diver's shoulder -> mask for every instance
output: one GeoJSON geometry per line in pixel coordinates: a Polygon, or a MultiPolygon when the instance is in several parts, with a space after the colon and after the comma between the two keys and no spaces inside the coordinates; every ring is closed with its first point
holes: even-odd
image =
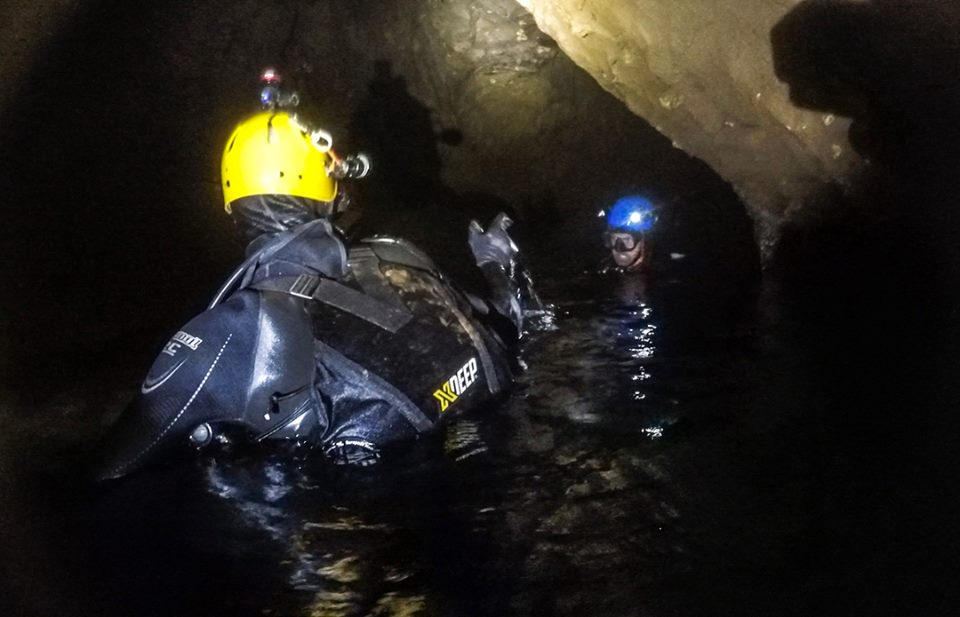
{"type": "Polygon", "coordinates": [[[404,238],[388,235],[375,235],[361,239],[357,245],[351,248],[351,257],[370,251],[379,259],[384,261],[433,272],[437,271],[437,267],[429,255],[412,242],[404,238]]]}

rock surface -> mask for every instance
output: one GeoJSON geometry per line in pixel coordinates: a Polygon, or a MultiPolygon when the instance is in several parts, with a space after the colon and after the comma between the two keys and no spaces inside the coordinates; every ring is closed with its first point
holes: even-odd
{"type": "Polygon", "coordinates": [[[794,219],[830,184],[847,188],[863,161],[847,141],[850,119],[797,107],[791,102],[789,88],[776,77],[770,31],[798,1],[794,0],[679,1],[643,0],[635,2],[605,2],[598,0],[519,0],[533,13],[540,28],[556,40],[562,50],[605,88],[672,140],[675,146],[705,161],[733,186],[767,234],[768,241],[784,221],[794,219]]]}
{"type": "MultiPolygon", "coordinates": [[[[544,205],[566,211],[580,204],[601,205],[620,185],[640,185],[676,195],[690,171],[676,173],[684,158],[663,153],[667,143],[703,161],[731,185],[747,207],[762,242],[773,243],[782,225],[820,216],[818,207],[855,187],[863,171],[884,154],[869,143],[897,131],[928,130],[927,141],[938,142],[956,117],[957,87],[949,82],[957,63],[959,10],[940,0],[820,2],[809,0],[641,0],[623,3],[598,0],[425,0],[358,4],[353,2],[231,3],[214,1],[116,20],[120,38],[149,42],[138,53],[184,75],[185,88],[218,104],[222,113],[236,111],[224,102],[242,90],[235,83],[268,61],[294,71],[325,120],[345,136],[351,114],[371,96],[363,92],[378,79],[416,103],[407,128],[389,135],[385,146],[400,147],[407,154],[380,167],[415,189],[434,188],[438,178],[455,191],[488,193],[526,211],[544,205]],[[593,86],[594,81],[666,137],[661,144],[593,86]],[[683,178],[657,187],[657,180],[673,173],[683,178]],[[851,118],[861,121],[861,131],[851,131],[851,118]],[[422,140],[423,128],[438,139],[422,140]],[[588,74],[573,70],[568,58],[588,74]]],[[[0,73],[11,86],[0,93],[0,119],[9,114],[24,78],[40,81],[68,76],[32,74],[56,55],[50,49],[91,25],[104,10],[81,0],[9,2],[0,10],[9,35],[0,39],[0,73]]],[[[219,139],[225,121],[217,117],[211,126],[185,130],[198,150],[219,139]]],[[[191,101],[189,113],[210,113],[203,101],[191,101]]],[[[114,55],[106,70],[125,63],[130,60],[114,55]]],[[[153,114],[147,102],[131,100],[153,114]]]]}

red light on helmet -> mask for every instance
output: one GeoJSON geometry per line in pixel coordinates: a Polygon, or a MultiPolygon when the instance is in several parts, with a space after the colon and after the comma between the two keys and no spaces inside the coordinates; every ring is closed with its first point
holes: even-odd
{"type": "Polygon", "coordinates": [[[270,84],[278,83],[282,80],[279,74],[274,68],[268,68],[264,70],[261,76],[261,81],[265,83],[270,84]]]}

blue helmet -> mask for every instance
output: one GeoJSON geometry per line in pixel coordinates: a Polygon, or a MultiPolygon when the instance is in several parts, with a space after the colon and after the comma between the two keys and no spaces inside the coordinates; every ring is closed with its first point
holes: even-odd
{"type": "Polygon", "coordinates": [[[630,233],[642,233],[651,230],[656,218],[653,204],[648,198],[638,195],[630,195],[618,199],[606,215],[607,227],[611,230],[622,231],[630,233]]]}

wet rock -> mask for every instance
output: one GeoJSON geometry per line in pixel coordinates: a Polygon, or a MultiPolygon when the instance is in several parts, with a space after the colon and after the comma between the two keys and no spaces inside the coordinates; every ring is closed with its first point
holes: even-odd
{"type": "Polygon", "coordinates": [[[634,483],[626,477],[622,470],[616,469],[611,469],[606,471],[596,472],[589,475],[583,481],[568,488],[565,493],[568,498],[578,498],[601,494],[625,489],[634,483]]]}
{"type": "Polygon", "coordinates": [[[541,533],[552,535],[565,535],[573,533],[581,534],[586,533],[592,536],[598,528],[597,522],[602,520],[606,526],[618,520],[623,520],[630,517],[625,502],[617,500],[589,500],[564,503],[552,514],[544,519],[537,531],[541,533]]]}
{"type": "Polygon", "coordinates": [[[575,527],[579,525],[582,518],[582,509],[572,504],[566,504],[560,508],[543,521],[538,531],[558,535],[570,534],[575,527]]]}
{"type": "Polygon", "coordinates": [[[405,595],[397,593],[389,593],[378,600],[377,604],[371,614],[373,617],[411,617],[424,613],[426,606],[426,600],[423,596],[417,595],[405,595]]]}
{"type": "Polygon", "coordinates": [[[554,432],[552,428],[544,423],[534,422],[531,418],[531,407],[524,401],[518,401],[511,405],[507,414],[511,420],[513,428],[508,446],[509,452],[516,457],[526,453],[540,453],[552,450],[555,445],[554,432]]]}
{"type": "Polygon", "coordinates": [[[847,134],[851,121],[831,116],[826,122],[821,111],[802,109],[791,101],[790,92],[775,73],[770,31],[799,1],[732,0],[697,4],[644,0],[627,3],[603,3],[578,0],[518,0],[534,14],[539,27],[557,41],[561,49],[601,85],[672,140],[674,146],[700,158],[732,183],[766,233],[770,242],[780,224],[801,214],[830,183],[848,187],[865,163],[849,145],[847,134]]]}
{"type": "Polygon", "coordinates": [[[658,482],[664,483],[669,481],[670,477],[667,471],[657,460],[642,460],[638,462],[640,471],[651,480],[658,482]]]}
{"type": "Polygon", "coordinates": [[[554,432],[548,425],[531,423],[525,441],[525,445],[526,449],[532,452],[545,452],[554,449],[554,432]]]}
{"type": "Polygon", "coordinates": [[[658,506],[653,515],[653,520],[658,523],[665,524],[676,520],[681,516],[678,510],[669,504],[661,501],[658,506]]]}
{"type": "Polygon", "coordinates": [[[647,485],[662,484],[669,480],[669,475],[659,458],[643,458],[633,453],[622,450],[600,456],[581,453],[577,455],[565,455],[561,460],[567,465],[574,467],[577,471],[586,472],[581,479],[565,489],[565,496],[572,499],[592,497],[647,485]]]}
{"type": "Polygon", "coordinates": [[[349,614],[350,610],[362,600],[362,596],[356,592],[345,591],[321,590],[315,597],[311,603],[309,608],[312,615],[328,615],[349,614]]]}
{"type": "Polygon", "coordinates": [[[547,389],[532,402],[531,413],[544,417],[555,417],[564,418],[576,422],[582,422],[593,423],[597,418],[594,401],[571,387],[558,385],[547,389]]]}
{"type": "Polygon", "coordinates": [[[575,463],[579,460],[583,453],[572,454],[563,452],[561,453],[557,453],[554,458],[554,463],[559,466],[567,466],[575,463]]]}
{"type": "Polygon", "coordinates": [[[336,562],[322,568],[317,572],[322,576],[333,581],[340,583],[352,583],[360,579],[360,573],[357,566],[357,557],[353,556],[349,556],[341,559],[336,562]]]}

